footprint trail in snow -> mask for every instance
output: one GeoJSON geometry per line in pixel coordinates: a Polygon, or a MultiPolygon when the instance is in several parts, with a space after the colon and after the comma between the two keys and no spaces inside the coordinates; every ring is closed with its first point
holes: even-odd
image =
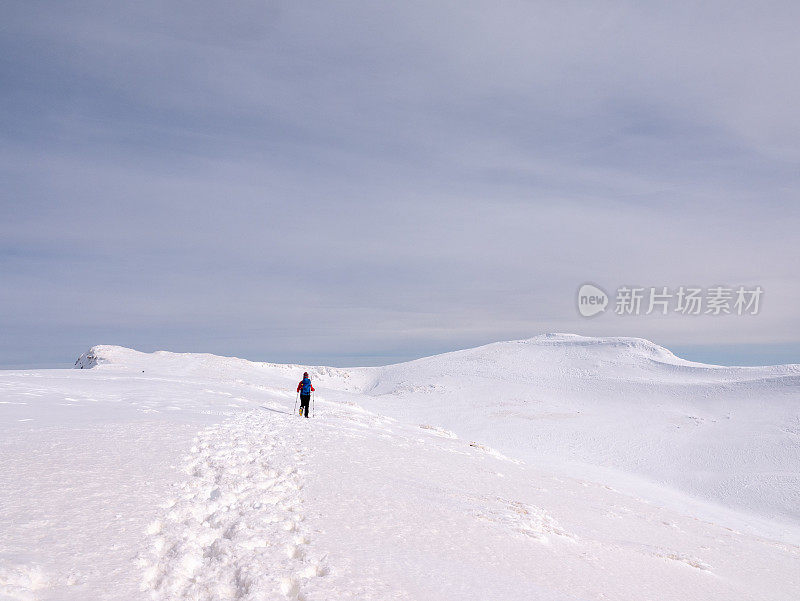
{"type": "Polygon", "coordinates": [[[304,580],[326,575],[324,560],[314,553],[311,536],[304,523],[303,504],[303,484],[310,453],[288,421],[292,416],[281,416],[255,410],[200,432],[186,460],[188,480],[177,486],[176,496],[165,504],[162,516],[150,526],[151,549],[140,561],[145,569],[143,588],[152,592],[154,599],[173,600],[186,599],[243,600],[271,598],[302,598],[301,590],[304,580]]]}
{"type": "Polygon", "coordinates": [[[659,589],[659,601],[681,601],[688,597],[720,601],[747,598],[747,590],[756,575],[775,583],[773,599],[783,599],[780,575],[790,573],[799,551],[667,510],[626,495],[600,483],[558,477],[435,426],[406,424],[351,403],[330,400],[320,403],[317,418],[308,420],[269,407],[245,413],[200,432],[186,460],[186,475],[149,529],[150,549],[140,557],[145,576],[142,589],[157,601],[261,601],[272,599],[367,601],[467,598],[542,601],[608,597],[625,601],[640,601],[659,589]],[[668,586],[678,578],[681,587],[668,586]]]}

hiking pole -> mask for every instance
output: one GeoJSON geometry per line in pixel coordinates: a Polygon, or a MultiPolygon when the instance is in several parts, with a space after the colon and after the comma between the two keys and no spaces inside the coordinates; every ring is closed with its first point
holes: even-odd
{"type": "Polygon", "coordinates": [[[312,393],[312,417],[315,416],[315,394],[312,393]]]}
{"type": "Polygon", "coordinates": [[[293,413],[297,410],[297,404],[299,397],[299,393],[298,391],[296,398],[296,400],[294,408],[293,413]]]}

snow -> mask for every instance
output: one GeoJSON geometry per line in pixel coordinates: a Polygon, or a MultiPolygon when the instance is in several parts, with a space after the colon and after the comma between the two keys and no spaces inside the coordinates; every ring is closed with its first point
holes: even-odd
{"type": "Polygon", "coordinates": [[[144,353],[113,346],[95,346],[75,363],[84,369],[0,372],[0,600],[143,599],[171,600],[278,599],[631,599],[796,599],[800,597],[800,386],[800,366],[720,367],[688,362],[645,340],[552,334],[521,341],[504,342],[385,367],[344,369],[261,363],[202,354],[144,353]],[[295,385],[306,369],[317,387],[313,420],[294,415],[295,385]]]}

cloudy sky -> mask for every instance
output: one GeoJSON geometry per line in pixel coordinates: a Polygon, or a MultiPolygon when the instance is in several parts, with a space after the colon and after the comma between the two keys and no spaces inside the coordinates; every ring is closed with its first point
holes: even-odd
{"type": "Polygon", "coordinates": [[[701,360],[743,363],[800,362],[800,73],[800,5],[796,2],[312,2],[145,0],[128,3],[8,0],[0,12],[0,367],[67,365],[92,344],[118,344],[148,350],[204,351],[286,363],[376,364],[551,331],[644,337],[701,360]],[[577,313],[575,292],[587,280],[613,293],[620,286],[762,286],[761,312],[754,316],[616,316],[612,310],[588,320],[577,313]]]}

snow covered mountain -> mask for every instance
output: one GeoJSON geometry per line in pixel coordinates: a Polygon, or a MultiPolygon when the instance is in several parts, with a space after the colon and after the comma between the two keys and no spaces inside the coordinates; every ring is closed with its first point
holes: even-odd
{"type": "Polygon", "coordinates": [[[800,366],[718,367],[685,361],[645,340],[550,334],[527,340],[504,342],[385,367],[344,369],[261,363],[202,354],[144,353],[113,346],[96,346],[76,361],[77,370],[0,371],[0,599],[501,599],[797,599],[800,587],[800,366]],[[295,385],[306,368],[317,387],[315,420],[294,417],[295,385]]]}
{"type": "Polygon", "coordinates": [[[364,391],[376,398],[366,406],[395,417],[440,424],[462,435],[482,440],[506,453],[529,461],[562,460],[612,468],[727,506],[794,523],[800,521],[800,365],[761,367],[721,367],[689,362],[646,340],[626,338],[590,338],[558,334],[511,342],[505,342],[368,371],[374,376],[364,391]]]}

